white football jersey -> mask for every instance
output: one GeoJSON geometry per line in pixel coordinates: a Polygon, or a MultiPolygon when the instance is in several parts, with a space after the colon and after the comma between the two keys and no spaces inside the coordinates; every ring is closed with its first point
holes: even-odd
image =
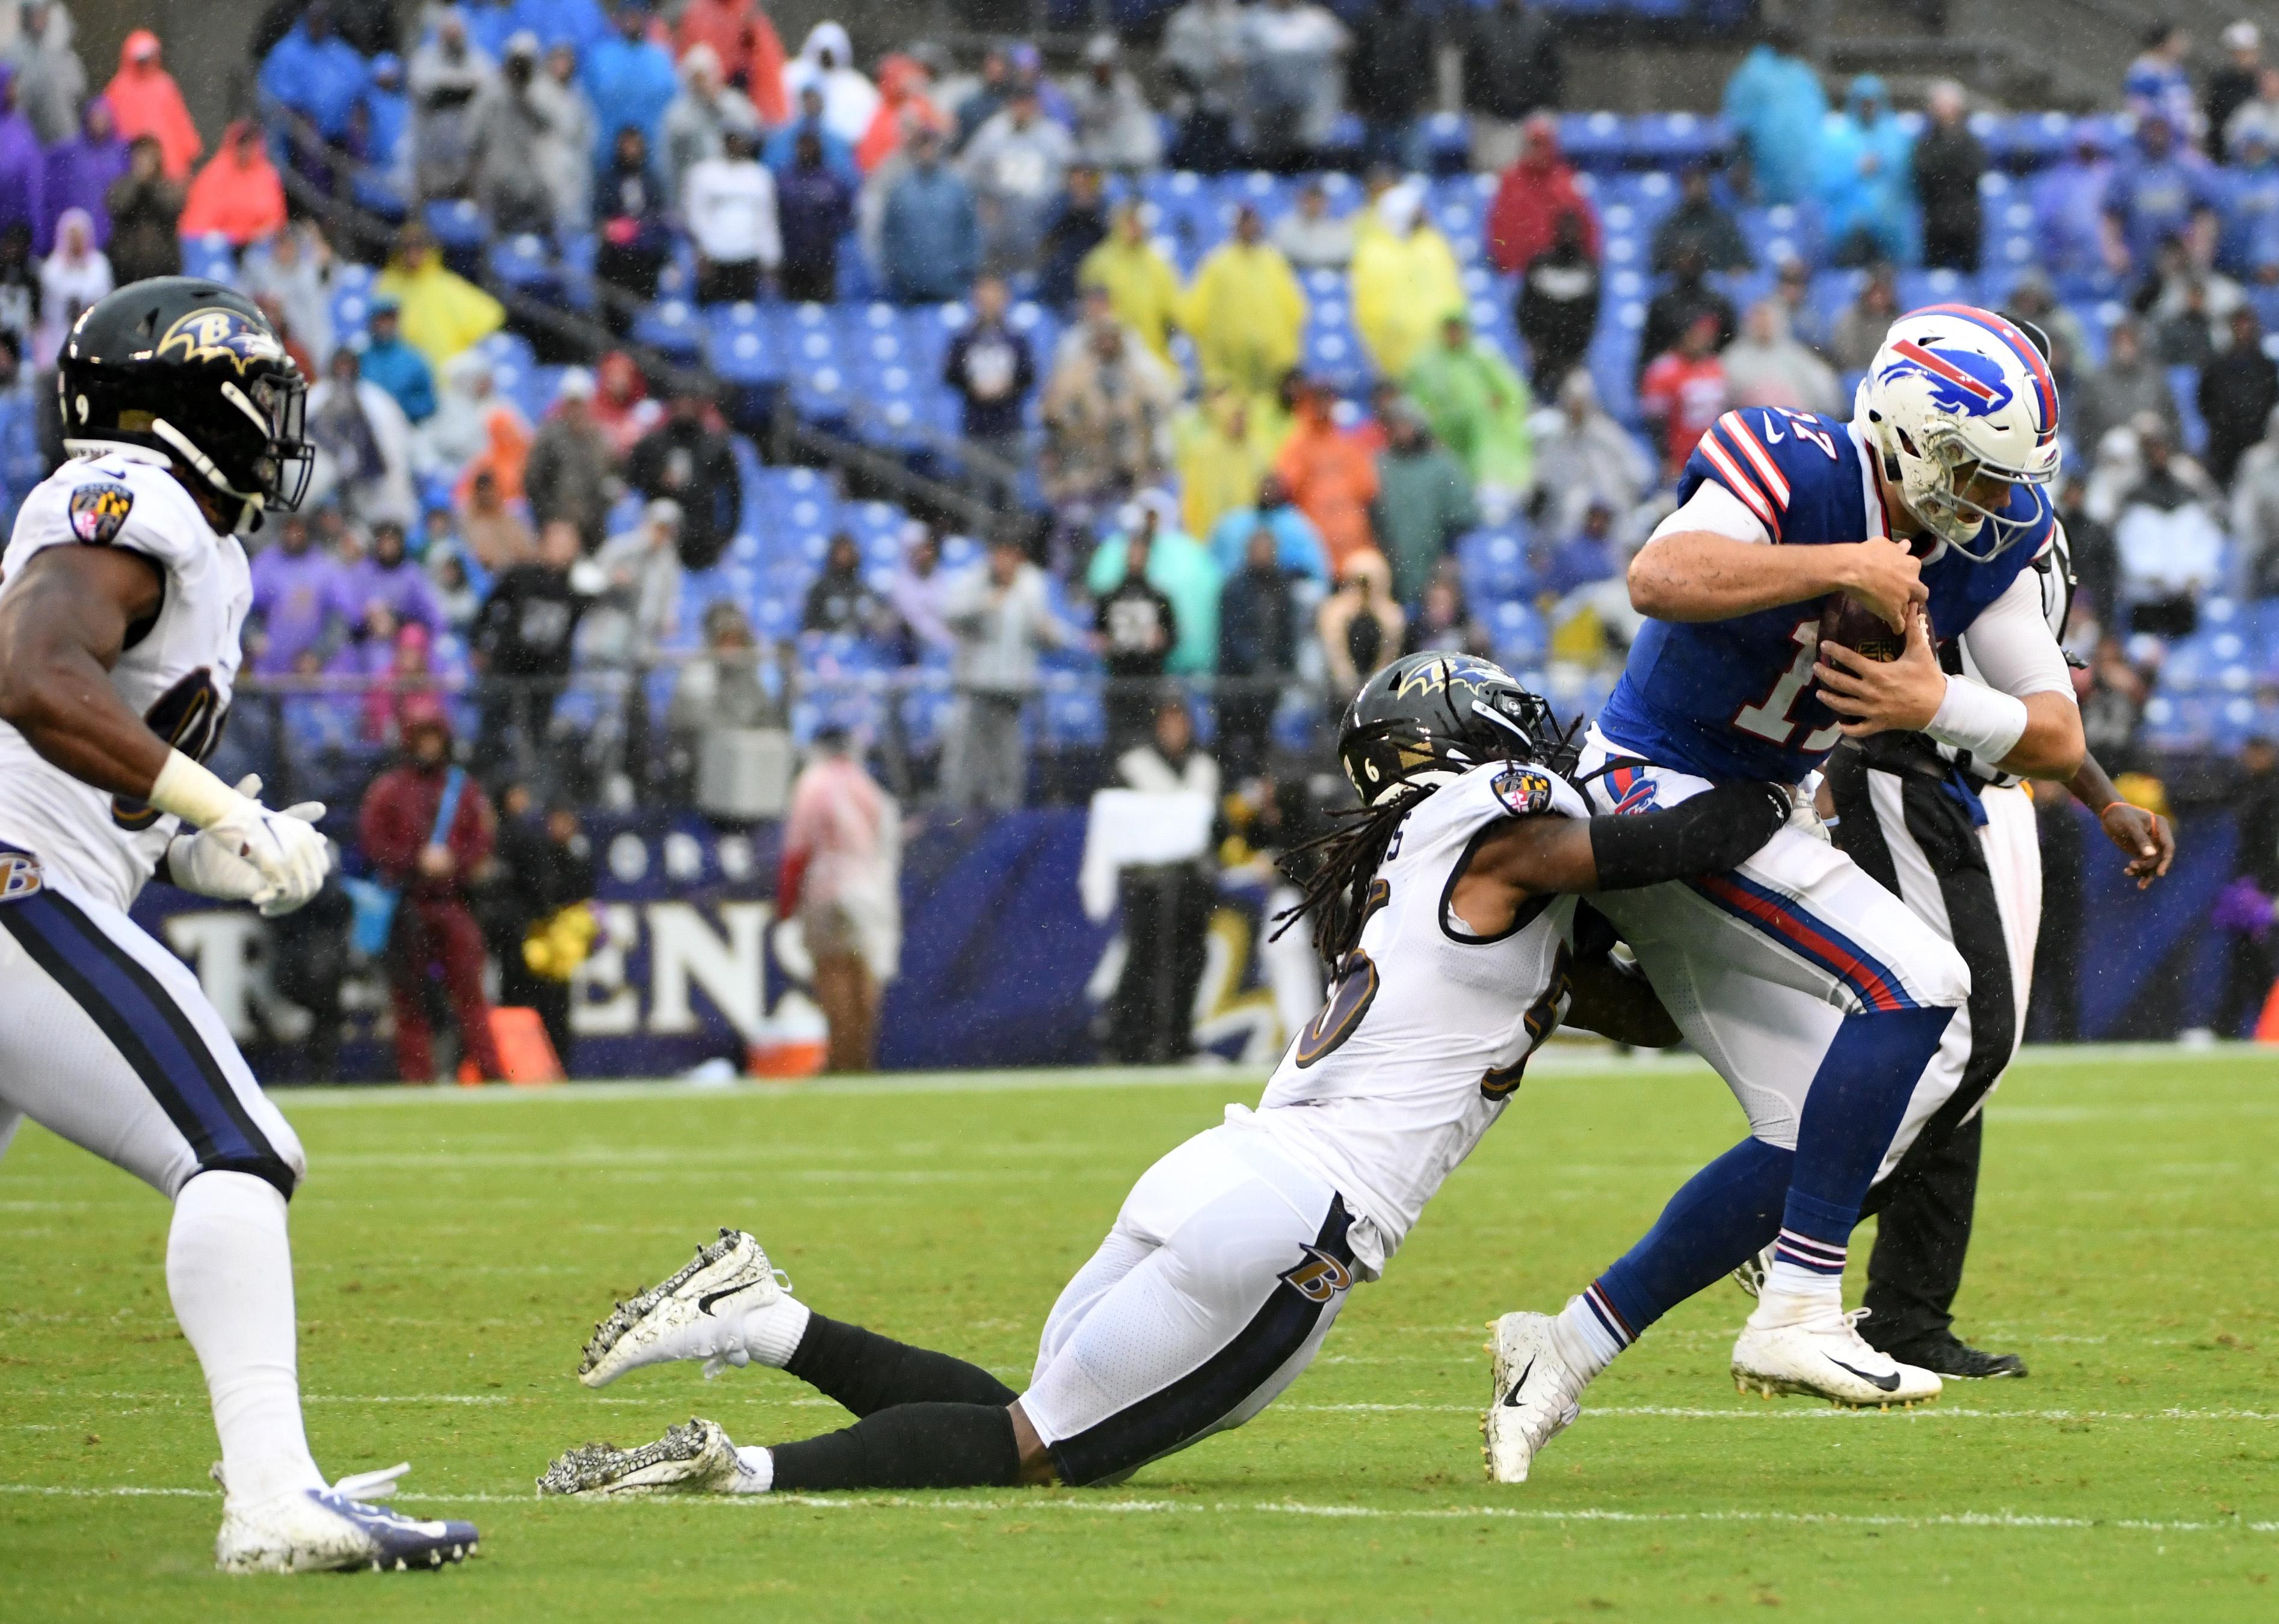
{"type": "MultiPolygon", "coordinates": [[[[219,739],[241,662],[240,634],[252,599],[248,558],[234,535],[216,535],[196,502],[158,454],[135,447],[114,446],[69,460],[27,496],[0,565],[0,598],[12,589],[35,553],[56,545],[98,545],[134,549],[151,558],[165,571],[164,601],[153,622],[130,630],[128,644],[110,675],[121,701],[183,753],[203,760],[219,739]]],[[[35,853],[46,867],[96,897],[126,909],[152,874],[179,820],[96,789],[41,758],[15,728],[0,721],[0,843],[35,853]]]]}
{"type": "Polygon", "coordinates": [[[1356,1213],[1352,1239],[1356,1258],[1374,1275],[1417,1220],[1425,1204],[1504,1109],[1531,1053],[1559,1023],[1568,1005],[1573,896],[1531,897],[1510,929],[1492,937],[1475,936],[1450,909],[1454,882],[1469,854],[1485,837],[1516,816],[1591,816],[1576,789],[1544,768],[1505,762],[1481,765],[1424,799],[1400,824],[1375,878],[1357,949],[1342,962],[1328,1003],[1286,1051],[1250,1122],[1328,1176],[1356,1213]]]}

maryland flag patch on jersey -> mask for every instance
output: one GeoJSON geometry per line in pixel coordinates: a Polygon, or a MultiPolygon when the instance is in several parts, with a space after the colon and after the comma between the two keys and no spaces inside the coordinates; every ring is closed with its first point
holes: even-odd
{"type": "Polygon", "coordinates": [[[1508,811],[1516,816],[1532,816],[1547,810],[1553,803],[1554,794],[1552,781],[1546,774],[1535,770],[1514,766],[1500,772],[1492,781],[1491,789],[1498,800],[1508,811]]]}
{"type": "Polygon", "coordinates": [[[69,517],[73,532],[81,542],[107,546],[118,537],[130,513],[134,499],[130,488],[117,480],[100,479],[76,486],[69,499],[69,517]]]}

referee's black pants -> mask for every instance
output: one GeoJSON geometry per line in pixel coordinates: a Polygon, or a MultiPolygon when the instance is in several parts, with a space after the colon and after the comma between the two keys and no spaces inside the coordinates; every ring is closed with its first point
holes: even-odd
{"type": "Polygon", "coordinates": [[[1830,833],[1837,846],[1895,895],[1902,894],[1891,846],[1901,840],[1918,847],[1938,880],[1953,944],[1971,970],[1972,990],[1966,1007],[1972,1040],[1961,1084],[1929,1121],[1893,1171],[1870,1189],[1862,1211],[1880,1217],[1863,1305],[1872,1312],[1860,1329],[1869,1344],[1888,1350],[1950,1329],[1973,1225],[1982,1141],[1979,1106],[2014,1055],[2017,1000],[2007,938],[1978,829],[1966,803],[1938,778],[1907,772],[1880,775],[1899,784],[1902,827],[1891,828],[1868,792],[1872,769],[1856,748],[1845,747],[1830,757],[1826,770],[1838,819],[1830,833]]]}

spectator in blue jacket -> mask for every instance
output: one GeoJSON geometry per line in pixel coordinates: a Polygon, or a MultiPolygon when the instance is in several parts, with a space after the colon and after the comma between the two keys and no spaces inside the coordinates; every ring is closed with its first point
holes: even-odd
{"type": "Polygon", "coordinates": [[[1917,222],[1911,174],[1912,139],[1892,116],[1883,80],[1874,74],[1860,74],[1850,84],[1844,112],[1823,122],[1819,149],[1819,186],[1831,257],[1838,265],[1859,265],[1883,260],[1911,264],[1915,254],[1917,222]]]}
{"type": "Polygon", "coordinates": [[[301,17],[300,23],[271,50],[257,77],[262,93],[305,119],[327,142],[340,143],[348,136],[350,112],[363,96],[370,73],[363,57],[334,33],[330,0],[317,0],[301,17]]]}
{"type": "Polygon", "coordinates": [[[959,297],[971,287],[980,263],[980,233],[976,203],[967,182],[944,165],[941,138],[932,128],[920,128],[910,142],[910,168],[886,197],[880,229],[880,263],[894,298],[903,303],[942,303],[959,297]]]}
{"type": "Polygon", "coordinates": [[[779,280],[785,299],[795,303],[827,303],[836,298],[838,249],[852,222],[853,188],[826,164],[819,132],[809,130],[798,135],[793,163],[777,177],[778,210],[782,250],[779,280]]]}
{"type": "Polygon", "coordinates": [[[595,44],[583,57],[583,84],[595,113],[596,166],[608,163],[614,152],[617,131],[629,126],[641,131],[648,152],[662,150],[664,113],[680,88],[671,53],[649,36],[650,11],[636,0],[621,0],[614,13],[615,32],[595,44]]]}
{"type": "Polygon", "coordinates": [[[365,341],[359,358],[360,377],[387,392],[415,425],[433,416],[438,405],[432,371],[421,352],[400,335],[400,309],[392,295],[375,295],[370,305],[365,341]]]}
{"type": "Polygon", "coordinates": [[[2139,118],[2134,150],[2122,157],[2108,186],[2104,207],[2111,227],[2107,254],[2114,270],[2133,269],[2141,273],[2152,268],[2160,243],[2173,235],[2187,241],[2198,263],[2206,264],[2215,229],[2215,186],[2206,160],[2183,145],[2168,119],[2155,113],[2139,118]]]}
{"type": "Polygon", "coordinates": [[[2164,20],[2150,24],[2143,37],[2143,50],[2126,70],[2122,88],[2129,109],[2140,119],[2155,117],[2165,119],[2187,143],[2198,145],[2201,111],[2184,64],[2191,51],[2190,36],[2178,24],[2164,20]]]}
{"type": "Polygon", "coordinates": [[[582,57],[610,34],[610,20],[601,0],[512,0],[509,9],[513,19],[506,37],[525,29],[534,33],[547,50],[567,43],[582,57]]]}
{"type": "Polygon", "coordinates": [[[2279,282],[2279,263],[2273,260],[2273,248],[2279,245],[2279,155],[2275,155],[2275,133],[2261,117],[2235,118],[2229,127],[2230,165],[2218,173],[2225,183],[2215,266],[2226,274],[2243,281],[2279,282]]]}
{"type": "Polygon", "coordinates": [[[1231,576],[1243,568],[1251,535],[1262,530],[1274,538],[1276,567],[1289,577],[1302,577],[1326,588],[1328,578],[1326,555],[1318,530],[1296,505],[1280,476],[1270,473],[1262,479],[1255,505],[1227,511],[1213,529],[1209,548],[1223,573],[1231,576]]]}
{"type": "Polygon", "coordinates": [[[1743,140],[1755,179],[1759,201],[1768,205],[1799,203],[1814,189],[1814,157],[1828,107],[1816,72],[1799,57],[1793,31],[1778,26],[1748,53],[1726,85],[1723,113],[1743,140]]]}
{"type": "Polygon", "coordinates": [[[384,52],[371,59],[369,80],[354,119],[349,149],[361,161],[385,172],[395,172],[404,154],[404,142],[410,121],[410,104],[405,90],[403,61],[394,52],[384,52]]]}
{"type": "Polygon", "coordinates": [[[2081,119],[2076,123],[2072,152],[2034,179],[2031,193],[2035,237],[2043,266],[2054,276],[2064,278],[2092,277],[2106,269],[2106,247],[2109,232],[2104,207],[2116,166],[2092,122],[2081,119]]]}

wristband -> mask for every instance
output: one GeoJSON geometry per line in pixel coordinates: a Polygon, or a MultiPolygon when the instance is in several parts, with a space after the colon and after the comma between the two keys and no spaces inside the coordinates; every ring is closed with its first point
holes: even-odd
{"type": "Polygon", "coordinates": [[[178,750],[172,750],[154,782],[146,803],[163,813],[172,814],[194,827],[204,828],[241,813],[251,802],[202,765],[178,750]]]}
{"type": "Polygon", "coordinates": [[[1975,760],[1990,766],[1999,764],[2015,748],[2029,723],[2029,713],[2023,701],[1971,680],[1949,676],[1940,708],[1924,731],[1936,740],[1970,752],[1975,760]]]}

